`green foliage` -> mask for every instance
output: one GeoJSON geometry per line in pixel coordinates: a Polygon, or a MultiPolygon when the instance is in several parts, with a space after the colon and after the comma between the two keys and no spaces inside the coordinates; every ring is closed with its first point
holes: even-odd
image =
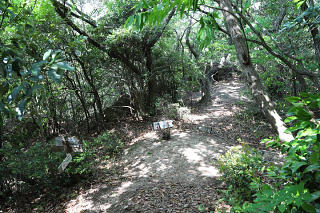
{"type": "Polygon", "coordinates": [[[10,116],[10,114],[15,114],[19,120],[21,120],[25,112],[28,103],[32,97],[38,90],[43,88],[42,83],[46,78],[45,75],[49,79],[59,84],[64,71],[73,71],[74,69],[64,61],[63,57],[61,57],[62,52],[49,50],[45,53],[42,60],[33,64],[28,68],[24,59],[19,56],[19,54],[14,53],[11,48],[3,46],[4,47],[0,53],[0,58],[4,58],[4,60],[0,62],[0,67],[2,67],[2,75],[0,81],[1,85],[0,102],[0,112],[10,116]],[[3,100],[5,96],[7,96],[8,100],[3,100]]]}
{"type": "Polygon", "coordinates": [[[123,147],[123,144],[120,139],[119,139],[115,136],[107,132],[104,133],[93,140],[94,141],[90,143],[90,146],[85,140],[84,145],[87,146],[94,148],[91,150],[96,153],[100,150],[103,155],[111,157],[120,153],[123,147]]]}
{"type": "Polygon", "coordinates": [[[267,90],[271,97],[275,99],[280,98],[289,94],[290,94],[291,90],[291,82],[289,81],[290,77],[289,74],[282,71],[277,68],[272,68],[272,65],[268,70],[264,70],[266,71],[260,73],[261,80],[262,80],[267,90]]]}
{"type": "MultiPolygon", "coordinates": [[[[308,26],[309,23],[312,27],[316,27],[319,25],[320,21],[320,16],[319,14],[320,10],[320,6],[318,2],[313,6],[310,6],[293,20],[293,21],[285,23],[283,28],[282,31],[288,30],[292,30],[295,26],[303,27],[303,28],[308,26]],[[307,19],[307,21],[304,20],[307,19]]],[[[293,0],[293,3],[295,3],[297,8],[299,8],[306,3],[306,0],[293,0]]]]}
{"type": "Polygon", "coordinates": [[[310,109],[319,109],[320,103],[320,94],[311,95],[304,92],[300,97],[292,97],[287,99],[293,105],[288,112],[286,122],[290,122],[294,125],[287,130],[296,134],[295,139],[289,142],[281,144],[275,141],[268,144],[268,146],[279,146],[283,153],[287,154],[285,164],[280,168],[274,167],[268,168],[269,176],[276,179],[282,185],[273,186],[263,185],[257,187],[261,189],[255,194],[256,198],[253,203],[248,205],[245,210],[249,212],[269,212],[273,211],[286,212],[316,212],[320,211],[320,204],[319,206],[320,195],[320,129],[319,118],[313,118],[310,109]]]}
{"type": "Polygon", "coordinates": [[[17,188],[17,190],[23,190],[27,187],[40,190],[44,187],[48,187],[56,189],[67,184],[72,184],[73,180],[73,177],[78,177],[83,178],[91,174],[96,167],[95,166],[98,161],[107,160],[121,151],[123,146],[122,142],[115,136],[107,132],[106,132],[91,141],[83,141],[83,152],[76,153],[72,153],[73,159],[64,172],[60,173],[58,171],[58,167],[65,157],[67,155],[63,152],[52,152],[53,143],[49,143],[37,142],[29,147],[22,143],[21,142],[14,146],[15,143],[6,143],[0,150],[0,156],[4,157],[0,164],[0,170],[1,174],[0,181],[0,186],[1,190],[0,197],[7,197],[7,195],[13,193],[13,188],[17,188]]]}
{"type": "Polygon", "coordinates": [[[27,147],[21,142],[17,145],[12,145],[15,143],[6,143],[0,150],[0,154],[3,158],[0,164],[1,175],[0,184],[1,189],[2,193],[0,196],[4,196],[6,192],[7,193],[11,192],[13,187],[17,188],[19,191],[27,186],[32,186],[36,185],[39,187],[52,181],[52,179],[56,177],[58,172],[57,169],[58,166],[61,162],[65,154],[51,151],[51,146],[38,142],[31,146],[27,147]]]}
{"type": "MultiPolygon", "coordinates": [[[[128,27],[131,26],[135,27],[137,29],[142,30],[145,26],[149,26],[160,25],[170,12],[175,10],[178,15],[179,13],[181,18],[187,13],[193,11],[194,13],[198,9],[200,4],[204,4],[204,1],[194,0],[177,0],[173,1],[167,0],[162,1],[153,1],[149,2],[145,1],[141,1],[136,4],[135,8],[138,13],[133,15],[128,18],[125,25],[128,27]]],[[[209,45],[214,39],[214,30],[219,28],[216,19],[220,19],[216,12],[212,12],[207,15],[200,18],[200,29],[198,32],[197,37],[200,42],[199,50],[201,50],[209,45]]]]}
{"type": "Polygon", "coordinates": [[[251,182],[260,182],[260,177],[264,171],[263,160],[260,154],[254,149],[246,145],[241,146],[237,146],[232,148],[224,155],[222,155],[218,161],[218,169],[222,175],[221,179],[225,181],[225,182],[229,187],[228,193],[233,195],[229,197],[238,197],[235,199],[250,199],[253,192],[249,190],[251,182]]]}
{"type": "Polygon", "coordinates": [[[107,132],[106,132],[94,139],[89,141],[85,140],[83,142],[83,152],[77,154],[73,157],[71,166],[67,167],[66,172],[72,174],[90,174],[94,167],[94,165],[102,159],[106,160],[120,153],[123,147],[123,142],[115,136],[107,132]]]}
{"type": "Polygon", "coordinates": [[[214,40],[214,29],[218,29],[218,25],[216,19],[216,18],[220,18],[219,17],[216,12],[211,14],[200,18],[200,29],[197,34],[197,38],[200,42],[199,51],[203,50],[205,46],[206,47],[210,45],[209,44],[214,40]]]}

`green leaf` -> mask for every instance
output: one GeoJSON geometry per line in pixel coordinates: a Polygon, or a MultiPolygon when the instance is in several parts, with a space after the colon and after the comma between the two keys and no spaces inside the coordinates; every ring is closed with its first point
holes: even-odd
{"type": "Polygon", "coordinates": [[[16,15],[9,9],[7,9],[8,13],[10,14],[11,18],[15,18],[16,15]]]}
{"type": "Polygon", "coordinates": [[[291,116],[287,118],[283,121],[286,123],[288,123],[292,121],[297,119],[297,117],[295,116],[291,116]]]}
{"type": "Polygon", "coordinates": [[[133,15],[131,16],[126,20],[125,27],[127,27],[132,26],[132,25],[134,21],[135,17],[133,15]]]}
{"type": "Polygon", "coordinates": [[[196,11],[198,8],[198,1],[200,0],[194,0],[192,1],[193,5],[193,11],[196,11]]]}
{"type": "Polygon", "coordinates": [[[297,3],[297,8],[300,8],[304,2],[305,1],[301,1],[297,3]]]}
{"type": "Polygon", "coordinates": [[[320,153],[319,152],[315,152],[311,154],[313,155],[310,156],[310,163],[315,164],[319,162],[320,157],[320,153]]]}
{"type": "Polygon", "coordinates": [[[311,202],[312,202],[320,198],[320,191],[317,191],[311,194],[311,197],[312,195],[311,202]]]}
{"type": "Polygon", "coordinates": [[[308,203],[304,203],[303,202],[302,207],[306,212],[312,213],[316,213],[316,210],[314,206],[308,203]]]}
{"type": "Polygon", "coordinates": [[[299,138],[307,136],[315,136],[317,134],[317,130],[310,128],[304,128],[303,130],[299,131],[296,137],[299,138]]]}
{"type": "Polygon", "coordinates": [[[305,173],[313,171],[316,171],[320,169],[320,166],[318,165],[316,165],[312,164],[314,165],[310,165],[304,170],[304,174],[305,173]]]}
{"type": "Polygon", "coordinates": [[[52,53],[52,57],[51,57],[54,62],[61,54],[63,52],[60,50],[58,50],[52,53]]]}
{"type": "Polygon", "coordinates": [[[39,75],[41,70],[40,67],[36,66],[32,66],[29,72],[30,72],[32,76],[38,76],[39,75]]]}
{"type": "Polygon", "coordinates": [[[42,75],[38,75],[40,76],[34,76],[30,78],[30,80],[35,81],[40,81],[44,79],[44,76],[42,75]]]}
{"type": "Polygon", "coordinates": [[[219,16],[217,12],[212,12],[212,14],[211,12],[212,16],[218,19],[219,19],[219,16]]]}
{"type": "Polygon", "coordinates": [[[140,27],[141,19],[141,14],[137,14],[135,17],[135,27],[138,29],[140,27]]]}
{"type": "Polygon", "coordinates": [[[301,167],[307,164],[306,162],[296,162],[292,164],[291,167],[292,172],[294,173],[301,167]]]}
{"type": "Polygon", "coordinates": [[[40,69],[43,65],[49,63],[46,61],[42,60],[38,62],[37,62],[32,65],[32,67],[40,67],[40,69]]]}
{"type": "Polygon", "coordinates": [[[301,92],[299,95],[304,98],[308,98],[312,96],[308,93],[306,92],[301,92]]]}
{"type": "Polygon", "coordinates": [[[61,81],[61,75],[60,75],[56,72],[57,71],[53,69],[49,69],[48,74],[49,78],[54,81],[58,83],[62,82],[61,81]]]}
{"type": "Polygon", "coordinates": [[[298,119],[304,121],[308,121],[312,118],[311,114],[304,109],[302,108],[297,108],[297,112],[296,115],[298,119]]]}
{"type": "Polygon", "coordinates": [[[16,97],[19,93],[23,87],[21,85],[13,89],[12,93],[9,95],[8,99],[9,103],[10,103],[16,99],[16,97]]]}
{"type": "Polygon", "coordinates": [[[73,67],[71,67],[68,63],[64,62],[59,62],[55,64],[57,65],[56,66],[61,69],[66,70],[73,71],[76,69],[73,67]]]}
{"type": "Polygon", "coordinates": [[[295,96],[291,97],[285,98],[286,100],[292,103],[292,102],[296,102],[301,101],[301,98],[299,97],[293,97],[295,96]]]}
{"type": "Polygon", "coordinates": [[[47,60],[50,56],[52,52],[52,49],[49,49],[48,52],[47,50],[43,56],[43,60],[47,60]]]}
{"type": "Polygon", "coordinates": [[[283,213],[285,210],[285,206],[286,205],[282,204],[278,207],[280,212],[283,213]]]}

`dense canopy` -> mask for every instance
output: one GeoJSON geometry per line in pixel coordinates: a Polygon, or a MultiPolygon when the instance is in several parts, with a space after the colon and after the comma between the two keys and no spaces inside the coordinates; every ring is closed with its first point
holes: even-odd
{"type": "MultiPolygon", "coordinates": [[[[57,192],[64,186],[91,179],[87,178],[94,173],[94,159],[103,157],[109,159],[121,154],[121,150],[128,145],[133,136],[128,133],[113,134],[112,129],[130,125],[137,127],[134,134],[139,134],[139,124],[172,117],[169,106],[192,107],[204,107],[216,100],[211,88],[220,81],[234,81],[235,76],[247,85],[247,94],[265,121],[270,124],[275,133],[267,144],[288,154],[283,168],[268,168],[270,178],[264,182],[252,174],[252,193],[244,195],[241,190],[233,195],[239,202],[229,203],[235,212],[316,212],[320,211],[319,201],[320,193],[320,143],[319,120],[320,95],[319,91],[320,41],[319,27],[320,19],[320,2],[315,0],[131,0],[1,0],[0,5],[0,192],[1,207],[5,210],[17,208],[26,202],[18,202],[20,196],[37,191],[34,196],[43,195],[49,186],[57,192]],[[72,165],[59,174],[58,167],[65,156],[65,152],[52,152],[55,137],[79,137],[84,152],[73,155],[72,165]],[[280,185],[274,184],[274,177],[281,179],[280,185]],[[199,100],[193,101],[193,94],[200,94],[199,100]]],[[[228,172],[228,163],[220,165],[221,173],[228,172]]],[[[229,184],[235,186],[229,172],[229,184]]],[[[263,170],[268,166],[256,166],[263,170]]],[[[247,119],[253,124],[252,117],[247,119]]],[[[244,150],[244,156],[250,154],[244,150]]],[[[247,159],[246,163],[253,163],[247,159]]]]}

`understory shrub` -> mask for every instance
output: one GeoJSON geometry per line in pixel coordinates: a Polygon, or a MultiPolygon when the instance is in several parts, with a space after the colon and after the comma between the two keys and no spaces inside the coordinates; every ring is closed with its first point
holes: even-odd
{"type": "Polygon", "coordinates": [[[100,160],[101,156],[106,160],[120,152],[123,146],[122,141],[115,136],[107,132],[106,132],[92,140],[86,140],[82,141],[83,152],[76,153],[72,153],[73,157],[72,161],[65,170],[59,174],[58,167],[66,156],[66,153],[62,152],[53,152],[52,149],[54,143],[49,143],[37,142],[29,147],[24,147],[23,143],[13,146],[17,143],[6,143],[0,150],[0,156],[2,157],[2,161],[0,161],[0,199],[6,202],[13,197],[15,193],[22,193],[28,191],[35,190],[40,192],[44,187],[48,187],[53,190],[58,189],[62,186],[66,186],[74,184],[74,177],[81,179],[92,173],[95,163],[100,160]]]}
{"type": "Polygon", "coordinates": [[[277,141],[268,142],[268,146],[274,146],[280,148],[282,152],[287,154],[285,164],[281,167],[269,167],[269,176],[277,180],[279,184],[273,185],[252,186],[258,189],[256,194],[254,202],[243,208],[249,212],[310,212],[320,212],[320,128],[319,118],[314,117],[310,109],[319,110],[320,104],[320,93],[313,95],[302,92],[301,97],[291,97],[287,99],[293,105],[286,114],[289,116],[284,122],[292,123],[292,127],[288,128],[287,132],[292,132],[295,136],[294,140],[281,144],[277,141]]]}
{"type": "Polygon", "coordinates": [[[107,160],[112,157],[118,154],[123,149],[123,144],[120,139],[113,135],[107,132],[105,132],[92,140],[85,140],[82,142],[83,152],[75,154],[71,162],[71,166],[67,166],[66,172],[70,174],[75,174],[86,175],[91,173],[94,166],[101,160],[107,160]]]}
{"type": "MultiPolygon", "coordinates": [[[[305,212],[320,213],[320,123],[320,119],[316,116],[320,106],[320,93],[313,95],[302,92],[301,97],[291,97],[286,99],[293,105],[289,110],[285,122],[291,123],[291,127],[286,130],[294,135],[294,140],[289,142],[281,143],[277,140],[264,140],[263,143],[267,143],[267,147],[279,148],[283,154],[286,154],[284,165],[279,167],[275,166],[271,166],[267,168],[267,176],[274,181],[266,184],[251,178],[250,173],[246,175],[250,178],[242,178],[239,174],[246,173],[247,170],[245,166],[240,167],[243,171],[238,170],[234,163],[224,163],[221,171],[226,181],[229,186],[237,186],[240,179],[246,186],[250,185],[250,191],[253,192],[251,203],[250,199],[246,200],[240,198],[237,203],[230,203],[233,207],[233,211],[238,212],[305,212]],[[236,170],[225,169],[226,165],[231,165],[236,170]]],[[[241,152],[235,155],[242,156],[241,152]]],[[[258,167],[256,170],[261,171],[258,167]]]]}
{"type": "Polygon", "coordinates": [[[239,198],[239,200],[246,200],[251,198],[253,191],[249,190],[251,182],[260,182],[260,178],[264,170],[263,164],[263,160],[261,156],[255,149],[251,148],[247,145],[240,145],[230,149],[225,155],[221,155],[218,161],[218,168],[222,176],[221,178],[226,184],[229,188],[228,195],[231,192],[230,198],[235,197],[239,198]]]}

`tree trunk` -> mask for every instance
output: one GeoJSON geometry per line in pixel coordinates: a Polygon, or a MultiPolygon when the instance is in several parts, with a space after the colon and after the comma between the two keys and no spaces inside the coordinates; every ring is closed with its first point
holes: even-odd
{"type": "Polygon", "coordinates": [[[283,8],[281,10],[279,15],[275,21],[274,20],[273,26],[271,31],[275,33],[276,32],[278,32],[280,28],[284,18],[285,18],[287,12],[287,8],[284,2],[283,8]]]}
{"type": "Polygon", "coordinates": [[[74,52],[73,55],[78,63],[80,64],[81,68],[83,74],[85,79],[89,85],[93,94],[95,101],[97,105],[99,116],[99,120],[97,121],[102,122],[100,121],[104,122],[105,121],[104,116],[102,104],[100,96],[96,87],[93,81],[92,75],[90,79],[88,72],[84,63],[74,52]]]}
{"type": "Polygon", "coordinates": [[[235,47],[239,63],[246,77],[247,83],[255,100],[263,112],[266,117],[270,122],[273,127],[278,131],[279,137],[281,141],[289,141],[293,140],[292,134],[285,133],[286,128],[284,123],[274,107],[274,105],[264,90],[263,86],[255,69],[251,61],[250,57],[249,50],[245,36],[241,29],[240,25],[236,17],[232,15],[232,5],[230,0],[220,0],[220,6],[223,11],[224,18],[228,29],[235,47]]]}
{"type": "MultiPolygon", "coordinates": [[[[206,66],[205,70],[205,74],[203,79],[202,80],[201,91],[202,89],[203,95],[200,101],[198,102],[201,104],[207,104],[211,102],[212,100],[210,89],[210,81],[208,75],[208,74],[210,70],[211,69],[206,66]]],[[[193,46],[190,42],[189,35],[190,37],[191,29],[191,22],[190,20],[186,33],[186,44],[188,48],[191,53],[195,58],[198,64],[199,64],[198,59],[199,59],[199,55],[197,50],[195,50],[193,46]]]]}
{"type": "MultiPolygon", "coordinates": [[[[297,77],[297,79],[303,88],[305,88],[306,87],[305,82],[303,78],[303,76],[307,76],[313,83],[316,88],[319,89],[319,85],[318,76],[317,74],[311,72],[307,72],[304,67],[302,61],[286,54],[285,55],[289,58],[293,59],[299,63],[303,70],[303,72],[301,69],[297,69],[296,66],[287,59],[282,55],[275,52],[266,42],[262,35],[249,21],[243,14],[238,11],[237,12],[240,17],[250,28],[253,32],[258,37],[260,41],[255,40],[246,38],[246,40],[257,44],[262,46],[272,55],[276,57],[289,67],[292,71],[296,73],[297,77]]],[[[227,32],[228,36],[230,33],[227,32]]]]}
{"type": "MultiPolygon", "coordinates": [[[[75,83],[73,81],[68,75],[67,73],[66,75],[66,79],[70,82],[71,86],[74,91],[76,96],[79,100],[81,104],[82,108],[86,118],[87,129],[91,128],[90,127],[89,120],[90,116],[85,99],[83,96],[83,93],[78,90],[75,83]]],[[[78,76],[76,72],[76,78],[79,85],[79,88],[81,88],[80,82],[78,76]]],[[[71,103],[73,107],[73,103],[71,101],[71,103]]],[[[74,122],[76,122],[75,118],[74,120],[73,118],[74,122]]],[[[73,112],[74,110],[72,106],[73,112]]],[[[73,114],[75,115],[74,112],[73,114]]],[[[75,117],[74,115],[73,117],[75,117]]]]}
{"type": "MultiPolygon", "coordinates": [[[[308,26],[309,26],[309,30],[311,34],[313,41],[313,43],[315,51],[315,57],[318,64],[320,67],[320,42],[319,31],[317,25],[313,26],[313,25],[309,23],[308,26]]],[[[303,5],[302,3],[301,9],[303,12],[307,10],[308,8],[308,6],[306,2],[303,5]]],[[[304,15],[304,19],[308,24],[309,18],[310,17],[305,16],[304,15]]],[[[310,2],[311,6],[314,6],[313,0],[312,0],[308,2],[310,2]]]]}
{"type": "MultiPolygon", "coordinates": [[[[3,117],[2,113],[0,113],[0,150],[2,147],[4,142],[3,135],[4,120],[4,115],[3,117]]],[[[2,156],[0,153],[0,163],[2,160],[2,156]]]]}

